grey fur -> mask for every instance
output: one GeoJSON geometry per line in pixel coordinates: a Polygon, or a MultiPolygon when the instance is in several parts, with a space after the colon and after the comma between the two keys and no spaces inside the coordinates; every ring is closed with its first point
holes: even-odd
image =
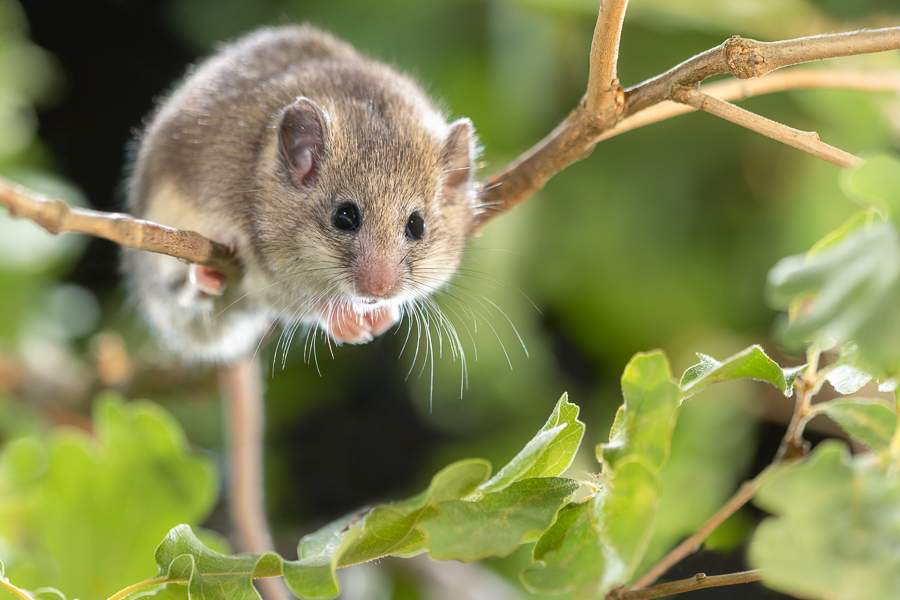
{"type": "Polygon", "coordinates": [[[328,298],[351,305],[362,312],[381,305],[400,312],[404,305],[441,287],[456,272],[476,209],[472,176],[474,135],[468,119],[449,124],[414,82],[385,65],[362,56],[350,46],[308,25],[259,30],[229,45],[195,69],[158,109],[142,137],[128,192],[131,212],[170,226],[193,230],[234,247],[246,274],[218,297],[200,294],[188,279],[189,267],[168,256],[125,250],[122,264],[139,304],[167,347],[192,361],[227,362],[253,352],[273,324],[289,325],[298,322],[325,327],[319,304],[328,298]],[[325,125],[325,141],[314,186],[295,185],[278,140],[283,111],[303,96],[321,109],[325,125]],[[369,299],[359,295],[359,273],[375,264],[395,266],[398,286],[389,298],[369,299]],[[347,200],[357,204],[362,215],[360,229],[352,235],[335,229],[330,222],[335,208],[347,200]],[[404,234],[406,222],[415,210],[426,220],[424,239],[410,240],[404,234]]]}

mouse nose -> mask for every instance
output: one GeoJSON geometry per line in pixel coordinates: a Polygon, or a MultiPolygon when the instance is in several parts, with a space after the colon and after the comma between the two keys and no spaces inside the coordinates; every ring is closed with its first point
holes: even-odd
{"type": "Polygon", "coordinates": [[[356,284],[358,292],[362,295],[377,298],[389,298],[397,285],[398,279],[398,271],[396,266],[392,265],[385,261],[379,261],[367,265],[362,268],[358,274],[356,284]]]}

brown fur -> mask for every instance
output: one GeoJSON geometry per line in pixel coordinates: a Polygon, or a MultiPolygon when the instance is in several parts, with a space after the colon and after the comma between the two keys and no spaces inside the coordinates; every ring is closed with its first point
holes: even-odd
{"type": "Polygon", "coordinates": [[[468,120],[450,125],[413,81],[382,64],[362,56],[345,43],[307,25],[259,30],[229,45],[195,69],[157,111],[142,138],[129,190],[130,209],[136,214],[175,227],[189,229],[233,246],[244,266],[244,279],[230,284],[223,296],[214,298],[198,292],[187,279],[188,267],[169,257],[126,250],[123,263],[138,300],[167,345],[188,359],[224,362],[252,353],[273,322],[317,324],[342,341],[367,341],[371,335],[354,339],[337,337],[320,304],[328,298],[361,314],[378,309],[402,310],[402,305],[440,288],[455,273],[475,214],[472,169],[473,138],[468,120]],[[315,185],[307,187],[292,182],[290,168],[278,143],[282,112],[300,97],[308,98],[324,112],[327,131],[315,185]],[[352,235],[331,225],[335,208],[349,200],[359,207],[362,225],[352,235]],[[371,298],[358,288],[374,277],[378,281],[397,281],[385,297],[371,298]],[[420,240],[409,239],[403,231],[413,211],[425,218],[425,236],[420,240]]]}

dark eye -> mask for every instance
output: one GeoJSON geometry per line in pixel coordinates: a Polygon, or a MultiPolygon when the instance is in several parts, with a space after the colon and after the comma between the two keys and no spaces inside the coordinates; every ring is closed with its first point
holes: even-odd
{"type": "Polygon", "coordinates": [[[418,212],[414,212],[409,218],[406,227],[406,233],[407,237],[413,240],[420,240],[423,238],[425,229],[425,224],[424,220],[418,212]]]}
{"type": "Polygon", "coordinates": [[[340,231],[349,232],[355,231],[359,228],[360,218],[359,210],[357,206],[351,202],[345,202],[336,209],[332,217],[332,223],[335,228],[340,231]]]}

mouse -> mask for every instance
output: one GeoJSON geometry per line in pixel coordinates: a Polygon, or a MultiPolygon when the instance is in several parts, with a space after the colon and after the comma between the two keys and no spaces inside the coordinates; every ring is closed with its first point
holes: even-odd
{"type": "Polygon", "coordinates": [[[321,332],[338,345],[367,343],[405,317],[424,319],[434,310],[431,295],[446,287],[457,270],[479,209],[474,172],[477,144],[472,122],[466,118],[451,120],[412,78],[355,50],[351,45],[309,24],[260,29],[229,43],[189,71],[145,121],[136,138],[136,154],[126,186],[128,210],[137,217],[179,229],[193,231],[229,247],[240,264],[242,275],[233,279],[210,267],[188,264],[167,255],[124,249],[121,264],[130,292],[164,347],[190,362],[226,364],[255,353],[269,333],[280,327],[289,340],[301,326],[314,336],[321,332]]]}

